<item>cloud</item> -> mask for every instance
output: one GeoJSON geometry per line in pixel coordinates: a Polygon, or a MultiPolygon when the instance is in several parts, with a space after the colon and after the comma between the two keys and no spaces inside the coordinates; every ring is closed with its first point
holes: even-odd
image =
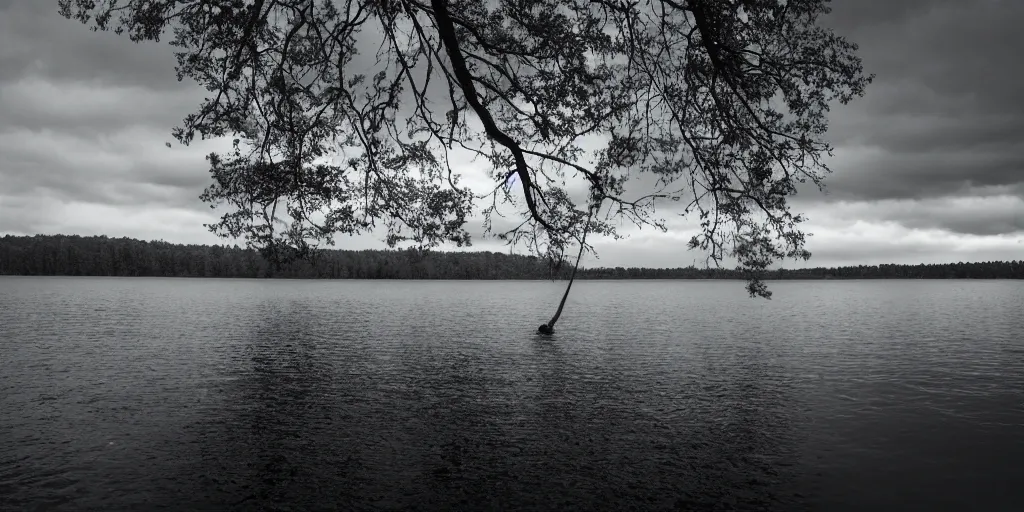
{"type": "MultiPolygon", "coordinates": [[[[1018,64],[1017,48],[1024,47],[1024,2],[1005,0],[859,0],[832,3],[834,10],[824,22],[860,44],[865,68],[878,75],[864,98],[832,110],[830,139],[836,147],[827,194],[804,189],[792,204],[810,217],[808,247],[815,255],[809,265],[1020,258],[1024,210],[1024,68],[1018,64]]],[[[194,83],[175,79],[173,48],[165,43],[135,44],[113,33],[94,33],[81,24],[59,17],[53,0],[0,0],[0,233],[61,233],[102,234],[195,243],[221,242],[201,225],[219,217],[197,198],[209,181],[204,154],[225,147],[222,141],[197,142],[190,147],[165,148],[172,127],[197,108],[206,92],[194,83]]],[[[703,263],[703,255],[685,250],[696,220],[679,219],[668,203],[659,210],[672,226],[670,234],[623,225],[624,241],[593,238],[602,260],[586,263],[614,266],[676,266],[703,263]]],[[[454,165],[471,187],[482,192],[494,186],[481,164],[457,154],[454,165]]],[[[383,246],[380,234],[339,239],[339,247],[364,248],[383,246]]],[[[480,219],[472,219],[475,249],[505,251],[500,242],[481,238],[480,219]]],[[[654,183],[645,176],[628,189],[633,197],[654,183]]]]}
{"type": "Polygon", "coordinates": [[[949,195],[972,195],[975,189],[990,187],[1018,188],[1024,181],[1024,101],[1018,92],[1024,88],[1024,68],[1016,64],[1019,60],[1017,48],[1024,47],[1024,33],[1018,29],[1024,17],[1024,3],[995,0],[978,0],[971,2],[908,0],[840,2],[826,21],[861,44],[860,52],[867,70],[878,75],[864,99],[833,111],[831,137],[838,149],[832,164],[835,172],[828,181],[832,194],[826,201],[941,197],[949,195]]]}
{"type": "Polygon", "coordinates": [[[0,232],[18,235],[49,234],[105,235],[117,237],[125,236],[147,240],[163,240],[180,243],[222,244],[226,242],[203,229],[202,224],[215,220],[209,211],[173,207],[155,208],[133,205],[112,205],[75,201],[67,201],[44,196],[29,198],[15,198],[0,196],[0,232]]]}
{"type": "Polygon", "coordinates": [[[59,84],[70,82],[89,82],[96,86],[141,87],[156,91],[178,90],[192,88],[194,84],[177,81],[174,70],[175,60],[172,47],[165,43],[132,44],[127,38],[111,33],[95,33],[82,24],[62,18],[57,12],[57,2],[52,0],[7,0],[0,3],[0,84],[21,79],[26,76],[34,76],[59,84]]]}
{"type": "Polygon", "coordinates": [[[182,211],[200,211],[203,206],[197,198],[208,181],[204,156],[217,145],[209,142],[168,149],[164,143],[171,140],[170,129],[197,106],[202,97],[201,88],[175,80],[173,55],[167,44],[135,45],[111,33],[97,33],[57,15],[55,2],[11,0],[0,3],[0,183],[0,203],[5,208],[1,229],[11,232],[97,232],[85,221],[110,225],[110,233],[130,225],[123,220],[140,215],[163,219],[153,231],[154,235],[170,226],[191,226],[172,233],[197,232],[203,237],[202,222],[181,224],[189,216],[182,211]]]}
{"type": "Polygon", "coordinates": [[[171,141],[170,128],[180,123],[184,116],[194,110],[203,98],[197,89],[187,89],[166,91],[134,85],[121,84],[100,86],[93,82],[76,80],[58,82],[38,76],[27,75],[18,80],[12,80],[0,85],[0,119],[5,120],[0,132],[14,130],[56,130],[80,138],[89,139],[135,127],[146,129],[160,128],[163,140],[171,141]]]}
{"type": "Polygon", "coordinates": [[[936,150],[924,152],[893,153],[874,147],[842,147],[837,150],[832,165],[834,173],[826,178],[827,197],[814,193],[807,186],[801,198],[826,201],[849,200],[917,199],[953,195],[972,195],[989,187],[1005,187],[1016,190],[1024,183],[1024,143],[1017,143],[996,151],[978,151],[936,150]]]}
{"type": "Polygon", "coordinates": [[[110,205],[189,208],[201,208],[198,196],[207,184],[206,168],[203,155],[215,149],[224,149],[224,142],[211,141],[187,147],[166,148],[163,135],[154,127],[138,126],[115,132],[103,133],[87,138],[49,129],[34,131],[24,129],[4,131],[0,139],[0,151],[5,157],[0,169],[5,184],[4,195],[50,197],[65,201],[76,201],[110,205]]]}
{"type": "MultiPolygon", "coordinates": [[[[818,229],[807,246],[814,255],[809,266],[876,265],[886,263],[914,264],[919,263],[944,263],[962,261],[1020,260],[1023,236],[1015,235],[985,236],[954,234],[939,229],[914,229],[890,222],[882,223],[857,221],[843,230],[818,229]]],[[[797,268],[803,266],[786,263],[785,268],[797,268]]]]}
{"type": "Polygon", "coordinates": [[[907,229],[936,230],[952,235],[986,236],[991,235],[1024,236],[1024,199],[1016,195],[995,194],[984,197],[950,197],[915,200],[902,199],[878,201],[843,201],[808,209],[810,224],[832,231],[845,231],[858,222],[874,224],[893,224],[907,229]]]}

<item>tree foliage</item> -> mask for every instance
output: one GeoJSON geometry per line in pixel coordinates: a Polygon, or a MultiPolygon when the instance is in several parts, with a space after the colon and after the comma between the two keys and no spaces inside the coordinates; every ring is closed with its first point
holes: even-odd
{"type": "MultiPolygon", "coordinates": [[[[295,260],[276,268],[255,250],[236,247],[173,244],[122,238],[45,235],[22,237],[8,235],[0,239],[0,275],[127,276],[251,278],[271,277],[323,279],[568,279],[572,268],[551,269],[544,260],[533,256],[487,252],[452,252],[432,251],[424,255],[412,250],[323,250],[315,260],[295,260]]],[[[906,265],[896,264],[766,271],[759,273],[760,279],[941,279],[964,278],[997,279],[1024,279],[1024,261],[991,261],[987,262],[906,265]]],[[[575,279],[744,279],[748,274],[741,269],[691,268],[580,268],[575,279]]]]}
{"type": "MultiPolygon", "coordinates": [[[[423,248],[471,242],[465,223],[481,198],[486,230],[511,244],[524,243],[539,254],[560,255],[586,232],[614,236],[623,221],[666,230],[654,206],[669,204],[672,214],[699,216],[700,230],[688,243],[718,263],[731,254],[752,277],[782,257],[808,258],[799,216],[786,203],[801,181],[821,185],[825,173],[827,111],[833,102],[845,103],[862,94],[871,77],[865,76],[855,46],[817,24],[828,9],[826,0],[59,0],[61,14],[99,29],[126,34],[134,41],[159,40],[169,33],[177,54],[179,79],[193,78],[211,94],[173,133],[183,145],[199,137],[233,137],[233,151],[209,156],[213,182],[201,197],[230,208],[210,229],[223,236],[242,237],[274,260],[300,257],[337,234],[361,233],[383,223],[391,247],[408,240],[423,248]],[[460,155],[471,155],[489,171],[496,186],[488,196],[476,197],[451,164],[460,155]],[[494,229],[493,218],[510,206],[518,216],[511,229],[494,229]]],[[[761,282],[751,279],[750,294],[770,295],[761,282]]]]}

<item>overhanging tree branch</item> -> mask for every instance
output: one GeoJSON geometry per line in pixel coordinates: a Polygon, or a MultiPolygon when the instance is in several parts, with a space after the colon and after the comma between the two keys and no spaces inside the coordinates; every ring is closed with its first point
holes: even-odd
{"type": "Polygon", "coordinates": [[[516,171],[521,181],[524,195],[531,217],[551,232],[557,230],[539,213],[534,197],[533,182],[521,147],[510,136],[499,129],[489,111],[481,105],[475,89],[473,77],[467,69],[465,60],[460,50],[453,22],[447,8],[447,0],[431,0],[431,4],[437,24],[439,35],[444,44],[456,78],[468,103],[483,123],[488,136],[512,152],[515,159],[516,171]]]}
{"type": "MultiPolygon", "coordinates": [[[[485,228],[491,233],[491,215],[521,218],[493,231],[504,241],[559,255],[583,235],[621,237],[615,222],[666,230],[662,207],[669,200],[698,217],[700,228],[690,245],[718,263],[731,256],[752,275],[782,257],[806,257],[800,215],[791,211],[787,199],[797,191],[793,183],[809,179],[821,187],[828,170],[822,159],[831,149],[824,138],[830,101],[845,103],[862,94],[868,82],[853,45],[816,24],[828,9],[826,0],[456,0],[255,0],[231,2],[207,0],[57,0],[62,15],[142,42],[172,31],[180,78],[190,77],[212,93],[173,133],[185,145],[195,136],[236,138],[233,150],[210,157],[211,184],[202,199],[230,208],[210,229],[276,254],[294,255],[319,242],[333,243],[333,236],[382,229],[389,245],[409,240],[428,248],[442,243],[469,244],[466,222],[474,213],[474,200],[491,195],[491,204],[483,210],[485,228]],[[497,185],[488,195],[459,184],[458,153],[469,154],[497,185]],[[582,202],[608,204],[607,215],[588,219],[582,202]],[[525,207],[505,183],[516,175],[525,207]]],[[[751,294],[769,296],[752,279],[751,294]]]]}

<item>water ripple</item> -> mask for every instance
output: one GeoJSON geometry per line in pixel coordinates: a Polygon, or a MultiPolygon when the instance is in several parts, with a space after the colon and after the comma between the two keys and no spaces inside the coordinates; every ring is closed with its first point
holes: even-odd
{"type": "Polygon", "coordinates": [[[1023,498],[1024,422],[1024,285],[1012,282],[779,282],[774,301],[750,301],[735,282],[578,282],[554,337],[533,334],[562,292],[560,282],[401,282],[148,279],[0,278],[0,503],[11,509],[431,510],[468,509],[577,510],[862,510],[868,507],[1008,510],[1023,498]]]}

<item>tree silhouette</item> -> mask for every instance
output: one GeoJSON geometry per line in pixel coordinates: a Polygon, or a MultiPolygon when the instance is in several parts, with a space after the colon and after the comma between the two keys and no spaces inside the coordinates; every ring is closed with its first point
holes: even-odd
{"type": "Polygon", "coordinates": [[[477,199],[491,201],[483,210],[486,230],[511,244],[524,243],[537,253],[561,256],[586,233],[619,237],[615,225],[625,221],[666,230],[654,206],[679,202],[672,214],[697,215],[702,223],[688,245],[718,263],[731,254],[748,274],[751,295],[771,296],[756,276],[773,262],[785,257],[808,258],[799,216],[786,203],[801,181],[820,185],[828,169],[821,159],[832,151],[825,139],[828,105],[861,96],[871,77],[865,76],[855,46],[816,24],[828,8],[824,0],[58,0],[62,16],[127,35],[134,41],[157,40],[171,32],[179,78],[193,78],[211,93],[173,134],[184,145],[197,137],[234,137],[233,151],[208,156],[213,181],[201,198],[229,209],[210,229],[221,236],[242,237],[274,262],[306,256],[339,233],[353,235],[383,224],[391,247],[408,240],[426,249],[443,243],[470,244],[465,225],[477,199]],[[479,199],[462,184],[451,163],[459,152],[485,161],[496,188],[479,199]],[[493,231],[492,217],[506,204],[519,212],[515,228],[493,231]]]}
{"type": "MultiPolygon", "coordinates": [[[[317,261],[295,260],[276,268],[255,250],[230,247],[174,244],[122,238],[43,235],[24,237],[8,235],[0,238],[0,275],[115,276],[254,278],[261,277],[325,279],[551,279],[570,279],[573,269],[567,266],[553,274],[544,260],[533,256],[487,252],[453,252],[431,251],[425,254],[412,250],[323,250],[317,261]]],[[[1024,279],[1024,261],[992,261],[985,262],[907,265],[892,264],[762,271],[757,277],[769,280],[808,279],[1024,279]]],[[[746,279],[748,274],[743,269],[691,268],[580,268],[575,279],[746,279]]]]}

